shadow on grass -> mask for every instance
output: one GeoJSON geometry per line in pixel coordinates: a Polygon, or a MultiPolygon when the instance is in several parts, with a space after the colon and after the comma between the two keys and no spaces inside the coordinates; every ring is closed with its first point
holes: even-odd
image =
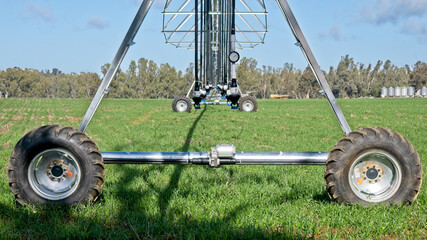
{"type": "Polygon", "coordinates": [[[323,204],[326,204],[331,203],[331,200],[327,192],[325,191],[322,193],[316,194],[313,196],[313,200],[323,204]]]}
{"type": "MultiPolygon", "coordinates": [[[[122,175],[120,183],[112,186],[112,193],[117,200],[119,206],[117,217],[133,229],[134,237],[141,238],[145,237],[166,238],[227,238],[231,239],[240,238],[269,238],[273,237],[286,238],[294,238],[298,235],[282,230],[273,229],[269,230],[249,226],[238,228],[232,224],[238,215],[251,207],[241,204],[234,207],[230,207],[226,214],[207,220],[200,220],[196,219],[189,213],[185,213],[185,209],[175,209],[169,205],[175,193],[179,187],[181,176],[185,168],[183,165],[175,165],[173,168],[160,165],[153,165],[142,169],[129,165],[124,165],[119,167],[122,175]],[[168,170],[172,172],[168,181],[165,187],[159,187],[152,179],[149,173],[156,172],[163,173],[168,170]],[[135,178],[141,178],[148,187],[147,190],[137,191],[135,187],[131,188],[127,187],[135,183],[135,178]],[[149,193],[155,192],[156,198],[151,200],[158,203],[146,204],[146,201],[151,201],[144,195],[150,195],[149,193]],[[158,214],[147,214],[149,206],[158,209],[158,214]]],[[[186,140],[182,147],[176,150],[183,152],[189,151],[192,141],[193,136],[198,124],[202,119],[206,111],[206,105],[204,108],[193,122],[186,136],[186,140]]],[[[179,192],[182,195],[186,193],[179,192]]]]}
{"type": "Polygon", "coordinates": [[[215,239],[268,239],[275,238],[286,239],[305,238],[300,235],[290,231],[286,231],[280,227],[269,229],[260,229],[252,226],[234,227],[229,224],[245,207],[241,205],[233,209],[223,218],[217,218],[210,221],[196,221],[190,217],[181,217],[178,221],[164,220],[149,215],[138,209],[132,209],[130,213],[125,213],[121,216],[113,216],[105,218],[100,217],[95,213],[92,215],[88,213],[95,210],[91,207],[67,206],[69,207],[47,206],[28,206],[24,207],[16,206],[10,206],[0,203],[0,230],[1,238],[10,239],[104,239],[192,239],[202,238],[215,239]]]}
{"type": "MultiPolygon", "coordinates": [[[[182,165],[176,165],[172,174],[169,182],[166,188],[159,193],[159,200],[158,205],[160,209],[161,213],[161,218],[164,219],[171,197],[174,191],[177,189],[178,185],[184,166],[182,165]]],[[[188,134],[187,132],[186,140],[184,144],[179,151],[183,152],[187,152],[189,149],[191,144],[191,140],[192,138],[197,125],[202,118],[206,111],[206,106],[205,104],[204,108],[199,115],[195,120],[190,128],[188,134]]]]}
{"type": "MultiPolygon", "coordinates": [[[[144,167],[133,165],[114,166],[115,173],[119,179],[114,184],[106,182],[105,193],[96,204],[89,206],[28,206],[22,207],[11,204],[0,203],[0,235],[9,238],[31,238],[40,239],[49,238],[53,239],[62,238],[123,238],[140,239],[144,238],[167,239],[183,238],[242,239],[299,238],[304,237],[290,230],[279,227],[274,227],[267,229],[254,226],[240,226],[233,224],[237,217],[248,209],[256,207],[242,204],[229,208],[226,212],[217,216],[208,218],[208,220],[197,219],[182,209],[175,209],[170,206],[171,199],[178,188],[184,166],[180,165],[174,166],[169,180],[165,188],[159,187],[151,182],[150,174],[154,172],[162,173],[171,167],[155,165],[144,167]],[[137,185],[141,179],[149,186],[145,190],[137,185]],[[148,198],[154,191],[157,198],[148,198]],[[151,206],[159,211],[149,211],[151,206]],[[157,204],[151,202],[157,200],[157,204]]],[[[199,122],[202,118],[206,110],[206,105],[193,123],[188,132],[185,143],[179,150],[185,152],[189,150],[194,132],[199,122]]]]}
{"type": "MultiPolygon", "coordinates": [[[[171,198],[174,192],[178,187],[179,182],[184,166],[182,165],[175,165],[167,186],[163,189],[160,189],[149,181],[149,172],[156,171],[162,172],[165,170],[165,166],[160,165],[160,166],[153,165],[145,169],[136,168],[135,165],[122,165],[118,167],[121,172],[121,179],[120,183],[113,186],[117,191],[116,197],[125,202],[127,201],[129,195],[134,196],[135,201],[133,205],[139,205],[138,199],[141,199],[143,194],[142,192],[139,193],[127,187],[133,184],[135,177],[142,177],[152,191],[153,189],[158,195],[158,201],[157,205],[160,211],[160,219],[164,219],[168,209],[171,198]]],[[[192,138],[197,125],[202,118],[206,110],[206,105],[199,115],[194,121],[187,134],[185,144],[177,151],[187,152],[190,148],[192,138]]]]}

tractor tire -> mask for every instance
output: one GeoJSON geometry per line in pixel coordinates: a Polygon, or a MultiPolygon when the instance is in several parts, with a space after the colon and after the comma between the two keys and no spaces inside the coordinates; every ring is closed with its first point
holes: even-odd
{"type": "Polygon", "coordinates": [[[336,144],[328,156],[324,175],[327,191],[331,199],[336,202],[346,204],[352,204],[375,205],[382,204],[386,205],[395,204],[405,204],[414,202],[420,190],[422,182],[422,168],[419,156],[410,142],[397,132],[384,128],[377,127],[375,128],[365,128],[350,133],[336,144]]]}
{"type": "Polygon", "coordinates": [[[192,104],[190,100],[186,97],[176,97],[173,102],[172,104],[172,108],[174,112],[190,112],[192,107],[192,104]]]}
{"type": "Polygon", "coordinates": [[[255,98],[251,96],[244,96],[246,97],[241,97],[238,102],[238,107],[240,111],[249,112],[253,112],[257,111],[258,106],[257,102],[255,98]]]}
{"type": "Polygon", "coordinates": [[[90,202],[94,202],[100,194],[104,181],[104,165],[102,157],[95,143],[85,134],[70,127],[55,125],[48,125],[39,128],[28,133],[16,144],[12,152],[8,165],[8,179],[10,187],[17,200],[21,205],[30,204],[86,204],[90,202]]]}

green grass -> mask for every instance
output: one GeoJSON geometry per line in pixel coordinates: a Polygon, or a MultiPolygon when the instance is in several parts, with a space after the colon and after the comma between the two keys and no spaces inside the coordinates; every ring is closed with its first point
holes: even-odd
{"type": "MultiPolygon", "coordinates": [[[[390,239],[427,238],[427,190],[424,184],[416,202],[409,206],[371,207],[338,205],[330,201],[325,190],[323,176],[324,166],[224,166],[218,169],[211,169],[205,166],[106,165],[106,179],[100,200],[93,205],[64,207],[46,206],[18,206],[9,188],[6,173],[8,159],[14,145],[26,132],[46,124],[61,124],[77,128],[89,104],[90,99],[0,99],[0,238],[129,238],[133,239],[256,238],[319,238],[390,239]]],[[[224,106],[208,106],[188,114],[179,114],[171,111],[171,100],[125,100],[105,99],[88,128],[87,134],[96,141],[101,151],[208,151],[217,144],[234,144],[238,151],[316,151],[329,152],[333,145],[344,135],[326,100],[260,100],[258,113],[244,113],[232,110],[224,106]]],[[[427,99],[354,99],[338,100],[352,129],[369,126],[384,126],[399,132],[412,142],[420,155],[425,173],[427,164],[427,99]]]]}

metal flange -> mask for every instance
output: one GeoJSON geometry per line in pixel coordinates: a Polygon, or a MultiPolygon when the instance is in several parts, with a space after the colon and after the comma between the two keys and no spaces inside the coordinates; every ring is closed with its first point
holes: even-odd
{"type": "Polygon", "coordinates": [[[217,168],[220,167],[220,159],[233,159],[236,151],[236,149],[234,145],[226,144],[228,145],[222,144],[220,145],[216,145],[216,147],[212,147],[211,150],[209,157],[209,166],[213,168],[217,168]]]}

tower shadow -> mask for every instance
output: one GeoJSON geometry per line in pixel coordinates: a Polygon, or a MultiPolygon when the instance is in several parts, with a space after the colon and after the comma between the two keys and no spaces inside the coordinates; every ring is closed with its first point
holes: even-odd
{"type": "MultiPolygon", "coordinates": [[[[176,165],[171,176],[168,184],[166,188],[160,192],[159,197],[158,204],[161,214],[159,218],[164,219],[173,193],[178,187],[180,178],[184,167],[183,165],[176,165]]],[[[199,122],[202,118],[206,111],[207,106],[205,105],[203,109],[199,115],[194,121],[187,134],[186,139],[184,145],[180,149],[181,152],[186,152],[190,149],[191,141],[190,141],[199,122]]]]}

